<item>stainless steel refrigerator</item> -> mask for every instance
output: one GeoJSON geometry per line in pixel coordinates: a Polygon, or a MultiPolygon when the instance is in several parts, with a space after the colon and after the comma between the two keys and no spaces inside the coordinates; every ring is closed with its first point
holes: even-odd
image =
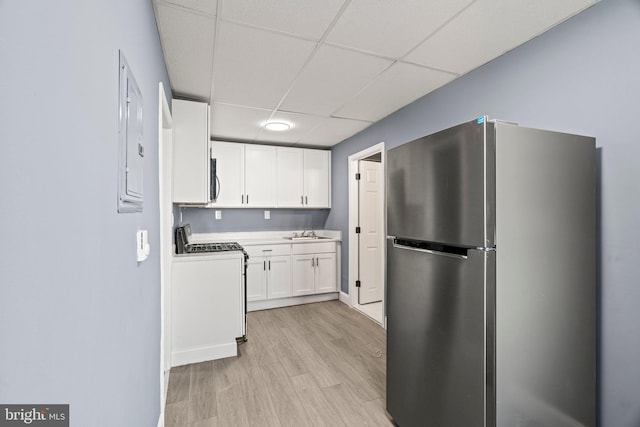
{"type": "Polygon", "coordinates": [[[475,426],[524,427],[596,426],[595,138],[522,127],[481,118],[388,150],[386,158],[387,210],[387,412],[400,427],[418,426],[439,427],[475,426]]]}

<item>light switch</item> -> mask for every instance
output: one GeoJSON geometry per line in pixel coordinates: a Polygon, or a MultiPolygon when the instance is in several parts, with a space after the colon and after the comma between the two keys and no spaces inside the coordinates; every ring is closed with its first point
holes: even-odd
{"type": "Polygon", "coordinates": [[[148,243],[148,230],[138,230],[136,234],[136,245],[137,261],[140,262],[144,261],[148,258],[150,251],[150,247],[148,243]]]}
{"type": "Polygon", "coordinates": [[[216,210],[215,213],[215,218],[216,220],[220,220],[222,217],[222,212],[220,210],[216,210]]]}
{"type": "Polygon", "coordinates": [[[269,210],[265,210],[264,213],[264,219],[270,219],[270,212],[269,210]]]}

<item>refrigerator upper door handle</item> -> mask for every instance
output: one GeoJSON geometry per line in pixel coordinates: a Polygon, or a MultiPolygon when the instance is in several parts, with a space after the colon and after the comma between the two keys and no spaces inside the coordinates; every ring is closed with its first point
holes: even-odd
{"type": "Polygon", "coordinates": [[[398,244],[395,242],[393,242],[393,247],[395,248],[419,252],[427,253],[435,255],[446,256],[454,258],[463,259],[467,259],[467,255],[461,255],[447,252],[443,252],[434,250],[424,249],[407,246],[398,244]]]}

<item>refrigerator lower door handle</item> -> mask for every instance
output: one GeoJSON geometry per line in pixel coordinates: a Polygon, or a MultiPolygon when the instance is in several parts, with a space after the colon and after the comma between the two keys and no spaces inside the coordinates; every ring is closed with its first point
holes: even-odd
{"type": "Polygon", "coordinates": [[[417,248],[398,244],[394,242],[393,247],[395,248],[412,251],[432,254],[435,255],[446,256],[461,259],[467,259],[467,255],[463,255],[446,252],[417,248]]]}

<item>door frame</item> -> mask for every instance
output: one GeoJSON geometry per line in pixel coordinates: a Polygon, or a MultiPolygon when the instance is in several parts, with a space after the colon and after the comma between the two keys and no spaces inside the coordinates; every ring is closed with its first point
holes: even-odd
{"type": "Polygon", "coordinates": [[[172,201],[172,158],[173,150],[172,117],[163,84],[159,82],[158,133],[159,192],[160,252],[160,361],[160,418],[158,422],[158,426],[164,425],[164,416],[168,385],[168,372],[171,366],[170,353],[171,344],[170,340],[171,334],[170,328],[171,320],[170,303],[172,259],[172,230],[165,230],[164,225],[168,216],[173,216],[172,211],[166,212],[163,205],[172,201]],[[168,171],[165,165],[165,161],[169,166],[168,171]],[[167,353],[169,357],[165,357],[167,353]]]}
{"type": "MultiPolygon", "coordinates": [[[[381,142],[348,157],[349,221],[348,237],[349,245],[348,280],[349,297],[350,307],[358,308],[357,290],[355,283],[357,276],[358,254],[358,239],[355,229],[358,223],[359,208],[358,193],[358,184],[355,179],[355,175],[358,171],[359,161],[378,153],[381,153],[381,171],[383,178],[383,183],[386,175],[386,160],[385,143],[381,142]]],[[[382,300],[383,318],[382,326],[386,329],[385,301],[386,291],[386,195],[385,186],[383,184],[382,201],[382,215],[384,227],[381,237],[381,248],[383,248],[383,263],[382,267],[383,281],[383,291],[382,300]]]]}

